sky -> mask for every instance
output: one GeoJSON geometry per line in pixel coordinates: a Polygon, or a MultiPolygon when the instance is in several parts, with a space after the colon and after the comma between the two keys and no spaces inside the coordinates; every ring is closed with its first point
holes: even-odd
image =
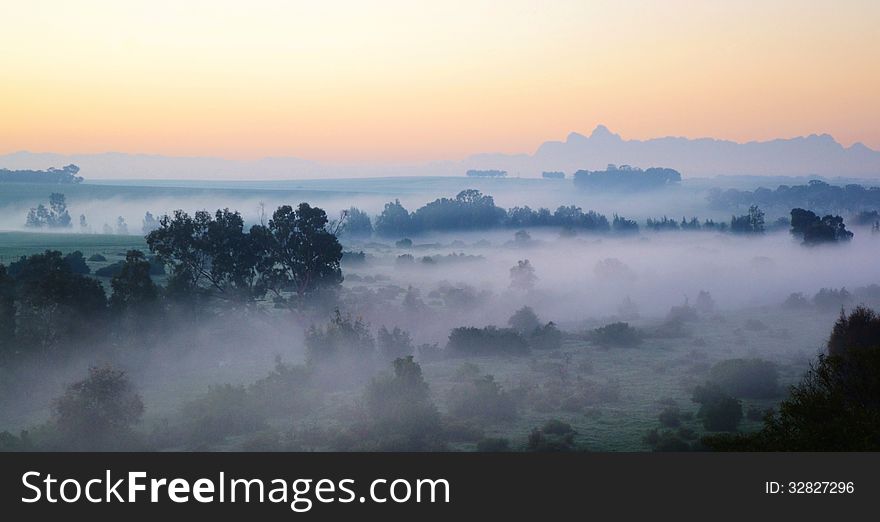
{"type": "Polygon", "coordinates": [[[0,0],[0,154],[18,151],[73,153],[121,152],[251,159],[268,156],[293,156],[329,163],[398,163],[460,159],[477,152],[533,152],[544,140],[563,139],[571,131],[587,133],[600,122],[629,140],[665,136],[710,137],[746,141],[829,132],[846,146],[858,141],[880,150],[880,3],[875,0],[600,1],[313,1],[103,1],[0,0]]]}

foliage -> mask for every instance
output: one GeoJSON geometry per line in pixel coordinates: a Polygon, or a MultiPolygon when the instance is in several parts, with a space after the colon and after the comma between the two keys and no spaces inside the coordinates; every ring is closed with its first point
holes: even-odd
{"type": "Polygon", "coordinates": [[[631,347],[639,345],[642,341],[642,334],[636,329],[625,322],[616,322],[595,329],[588,333],[588,337],[591,341],[601,346],[608,347],[631,347]]]}
{"type": "Polygon", "coordinates": [[[412,356],[393,360],[394,375],[376,378],[368,385],[364,395],[365,413],[369,416],[370,433],[375,449],[401,451],[421,451],[438,449],[443,444],[437,437],[442,431],[439,413],[430,397],[429,388],[423,377],[420,365],[414,361],[412,356]]]}
{"type": "Polygon", "coordinates": [[[798,385],[792,387],[789,397],[780,404],[778,412],[765,417],[763,428],[757,433],[732,437],[710,437],[703,442],[715,450],[758,451],[880,451],[880,354],[880,318],[870,309],[858,307],[848,315],[842,315],[835,325],[828,343],[828,352],[819,356],[818,360],[798,385]]]}
{"type": "Polygon", "coordinates": [[[71,227],[71,218],[67,208],[64,194],[58,193],[51,193],[48,208],[41,203],[36,207],[30,209],[27,216],[25,226],[31,228],[67,228],[71,227]]]}
{"type": "Polygon", "coordinates": [[[62,396],[56,399],[53,404],[53,421],[60,438],[59,443],[63,448],[77,450],[122,449],[131,435],[131,428],[139,422],[144,411],[144,404],[123,371],[107,367],[91,367],[87,378],[69,385],[62,396]]]}
{"type": "Polygon", "coordinates": [[[735,233],[750,234],[762,234],[765,230],[765,214],[756,204],[749,207],[748,214],[739,216],[732,216],[730,226],[730,231],[735,233]]]}
{"type": "Polygon", "coordinates": [[[373,225],[368,215],[363,211],[355,207],[350,207],[346,212],[344,218],[344,223],[341,232],[347,236],[356,237],[370,237],[373,232],[373,225]]]}
{"type": "Polygon", "coordinates": [[[574,186],[596,190],[634,191],[655,189],[678,184],[681,180],[681,174],[673,169],[652,167],[645,170],[627,165],[617,166],[610,163],[604,171],[596,171],[580,170],[574,173],[574,186]]]}
{"type": "Polygon", "coordinates": [[[51,167],[46,170],[18,170],[0,169],[0,182],[16,182],[39,183],[70,184],[75,184],[83,182],[83,178],[77,175],[79,171],[79,167],[73,164],[69,164],[59,169],[51,167]]]}
{"type": "Polygon", "coordinates": [[[696,416],[701,418],[705,428],[710,431],[735,431],[743,417],[742,405],[740,401],[728,395],[718,386],[710,383],[701,386],[697,386],[694,391],[692,401],[701,405],[696,416]]]}
{"type": "Polygon", "coordinates": [[[842,218],[838,216],[827,215],[821,218],[811,211],[799,208],[791,209],[791,234],[802,239],[804,245],[810,245],[847,241],[853,238],[853,233],[847,230],[842,218]]]}
{"type": "Polygon", "coordinates": [[[529,349],[527,341],[522,336],[512,329],[500,329],[493,326],[488,326],[483,328],[471,327],[459,327],[451,330],[446,348],[447,352],[452,355],[519,355],[527,353],[529,349]]]}

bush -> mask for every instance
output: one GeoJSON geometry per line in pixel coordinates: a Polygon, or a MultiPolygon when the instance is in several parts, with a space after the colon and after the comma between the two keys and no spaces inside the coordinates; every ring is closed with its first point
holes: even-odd
{"type": "Polygon", "coordinates": [[[735,431],[743,417],[742,405],[740,401],[725,394],[723,390],[716,385],[707,383],[703,386],[698,386],[694,391],[692,400],[701,405],[697,415],[701,418],[705,429],[712,431],[735,431]]]}
{"type": "Polygon", "coordinates": [[[594,329],[588,336],[591,341],[603,347],[631,347],[639,345],[642,340],[642,336],[640,332],[625,322],[616,322],[594,329]]]}
{"type": "Polygon", "coordinates": [[[366,360],[372,357],[375,348],[373,338],[370,333],[367,326],[360,318],[354,319],[349,315],[344,316],[337,310],[333,319],[324,327],[317,327],[313,325],[307,330],[305,340],[307,364],[311,366],[330,363],[344,359],[366,360]]]}
{"type": "Polygon", "coordinates": [[[539,318],[531,307],[525,306],[514,313],[508,320],[508,325],[514,330],[521,335],[528,335],[541,326],[539,318]]]}
{"type": "Polygon", "coordinates": [[[501,421],[511,420],[516,417],[516,407],[513,398],[495,381],[493,376],[487,375],[469,383],[456,385],[449,391],[448,409],[451,416],[459,418],[478,420],[501,421]]]}
{"type": "Polygon", "coordinates": [[[462,327],[456,328],[451,331],[447,345],[447,352],[454,355],[520,355],[528,353],[529,349],[527,342],[522,336],[511,329],[499,329],[493,326],[488,326],[483,328],[469,327],[462,327]]]}
{"type": "Polygon", "coordinates": [[[144,411],[144,406],[140,397],[136,392],[124,372],[107,366],[90,368],[88,378],[68,386],[64,394],[53,402],[53,422],[58,432],[61,447],[65,449],[94,451],[123,449],[131,445],[132,427],[139,422],[144,411]]]}
{"type": "Polygon", "coordinates": [[[661,432],[654,428],[643,438],[643,442],[650,447],[656,452],[677,452],[690,451],[694,448],[684,440],[681,435],[667,430],[661,432]]]}
{"type": "Polygon", "coordinates": [[[393,360],[394,375],[375,378],[367,387],[364,396],[365,413],[369,416],[369,432],[371,440],[368,446],[379,450],[412,451],[437,450],[442,446],[442,428],[438,411],[430,397],[428,385],[424,380],[420,366],[414,362],[412,356],[393,360]]]}
{"type": "Polygon", "coordinates": [[[711,368],[709,376],[710,381],[717,385],[726,393],[734,397],[755,399],[776,397],[778,393],[778,372],[774,363],[759,359],[731,359],[717,363],[711,368]]]}

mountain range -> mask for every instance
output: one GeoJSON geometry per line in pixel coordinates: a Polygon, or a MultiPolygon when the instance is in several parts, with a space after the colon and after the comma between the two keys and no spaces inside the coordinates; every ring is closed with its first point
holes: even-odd
{"type": "Polygon", "coordinates": [[[588,136],[573,132],[563,141],[546,141],[532,154],[483,153],[471,156],[461,161],[438,161],[415,165],[329,165],[292,157],[275,157],[256,160],[231,160],[213,157],[183,157],[124,153],[72,154],[17,152],[0,156],[0,168],[17,169],[44,169],[73,163],[79,166],[85,179],[300,179],[330,177],[366,177],[412,175],[463,175],[467,169],[504,169],[512,176],[534,177],[545,171],[562,171],[570,174],[579,169],[602,170],[609,164],[626,165],[644,168],[655,166],[677,169],[685,178],[727,175],[781,176],[812,176],[880,179],[880,153],[860,143],[845,147],[827,134],[741,143],[710,138],[663,137],[645,140],[627,140],[600,124],[588,136]]]}

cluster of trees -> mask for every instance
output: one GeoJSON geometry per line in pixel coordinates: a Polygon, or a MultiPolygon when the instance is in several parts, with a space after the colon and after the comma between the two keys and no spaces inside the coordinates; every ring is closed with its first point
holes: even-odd
{"type": "Polygon", "coordinates": [[[472,230],[505,227],[527,228],[532,227],[559,227],[604,232],[612,230],[608,220],[605,216],[592,211],[585,212],[577,206],[560,206],[554,213],[545,208],[534,210],[527,206],[507,210],[496,206],[492,197],[474,189],[460,191],[455,198],[440,198],[410,213],[398,200],[386,204],[381,214],[375,218],[375,226],[371,227],[367,215],[354,207],[348,211],[349,219],[356,218],[345,230],[354,235],[366,236],[373,230],[380,235],[394,237],[413,235],[431,231],[458,230],[472,230]]]}
{"type": "Polygon", "coordinates": [[[542,174],[542,178],[547,179],[565,179],[565,173],[561,171],[543,171],[542,174]]]}
{"type": "Polygon", "coordinates": [[[573,178],[575,186],[596,190],[620,190],[627,191],[650,190],[675,185],[681,181],[681,174],[674,169],[653,167],[645,170],[627,165],[618,166],[610,163],[604,171],[596,171],[580,170],[575,173],[573,178]]]}
{"type": "Polygon", "coordinates": [[[25,226],[29,228],[70,228],[72,225],[71,217],[67,208],[66,201],[64,194],[58,193],[51,193],[49,200],[48,207],[41,203],[36,207],[30,209],[26,218],[25,226]]]}
{"type": "Polygon", "coordinates": [[[18,170],[0,169],[0,182],[18,182],[41,183],[64,184],[74,184],[83,182],[83,178],[77,175],[79,171],[79,167],[73,164],[69,164],[59,169],[52,167],[46,170],[18,170]]]}
{"type": "Polygon", "coordinates": [[[98,275],[111,277],[112,294],[108,297],[102,284],[90,275],[90,269],[79,251],[64,256],[56,250],[23,258],[7,266],[0,265],[0,360],[30,353],[53,353],[95,340],[105,332],[115,333],[126,325],[136,327],[129,319],[163,314],[166,308],[163,304],[192,306],[209,298],[219,298],[230,304],[249,304],[271,292],[277,303],[293,307],[301,304],[300,298],[340,285],[342,277],[339,265],[342,251],[336,236],[326,228],[328,221],[323,210],[302,204],[295,210],[288,206],[279,207],[267,225],[256,225],[245,233],[240,214],[223,209],[215,213],[201,212],[192,217],[181,211],[161,218],[158,227],[146,237],[154,257],[149,258],[141,251],[129,251],[124,261],[102,268],[98,275]],[[159,288],[150,277],[164,272],[166,266],[170,272],[166,288],[159,288]]]}
{"type": "Polygon", "coordinates": [[[191,216],[179,210],[171,216],[162,216],[158,226],[146,236],[148,247],[170,270],[168,290],[179,296],[201,295],[220,298],[232,302],[249,302],[260,299],[271,293],[278,302],[293,303],[287,296],[292,294],[299,298],[324,288],[337,286],[343,281],[340,266],[342,248],[334,232],[328,229],[328,218],[322,209],[302,203],[295,209],[286,205],[279,207],[266,225],[256,224],[246,231],[241,214],[225,209],[213,213],[200,211],[191,216]]]}
{"type": "Polygon", "coordinates": [[[791,235],[801,238],[804,244],[811,245],[823,243],[833,243],[850,240],[853,236],[852,232],[847,230],[843,220],[840,216],[825,215],[821,218],[813,212],[799,208],[791,209],[791,235]]]}
{"type": "Polygon", "coordinates": [[[487,170],[479,170],[471,169],[466,172],[467,177],[488,177],[492,178],[499,177],[507,177],[507,171],[501,170],[495,170],[491,169],[487,170]]]}
{"type": "Polygon", "coordinates": [[[880,187],[867,187],[857,184],[848,184],[844,186],[836,186],[820,180],[811,180],[807,185],[780,185],[774,190],[761,187],[753,191],[744,191],[733,189],[723,190],[717,189],[712,191],[709,196],[710,205],[715,209],[728,210],[754,205],[773,210],[785,210],[793,208],[811,208],[824,213],[856,212],[880,208],[880,187]]]}

